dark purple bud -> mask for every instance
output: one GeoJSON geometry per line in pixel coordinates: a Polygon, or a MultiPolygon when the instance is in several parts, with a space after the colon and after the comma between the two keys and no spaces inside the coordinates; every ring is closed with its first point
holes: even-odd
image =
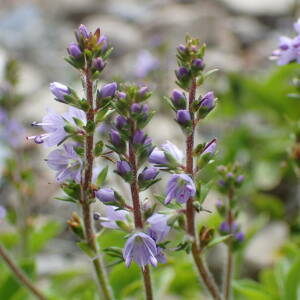
{"type": "Polygon", "coordinates": [[[100,220],[101,216],[100,213],[96,212],[93,214],[93,219],[96,221],[100,220]]]}
{"type": "Polygon", "coordinates": [[[147,93],[149,92],[149,88],[146,86],[141,87],[138,91],[138,94],[140,97],[144,97],[146,94],[147,93]]]}
{"type": "Polygon", "coordinates": [[[178,51],[182,53],[184,53],[186,51],[186,47],[182,44],[180,44],[177,48],[178,51]]]}
{"type": "Polygon", "coordinates": [[[142,108],[142,105],[138,103],[133,103],[131,106],[131,112],[136,113],[137,113],[141,112],[142,108]]]}
{"type": "Polygon", "coordinates": [[[111,131],[110,135],[111,141],[114,146],[119,146],[121,142],[121,140],[120,133],[117,131],[113,129],[111,129],[111,131]]]}
{"type": "Polygon", "coordinates": [[[100,200],[100,201],[104,203],[113,202],[117,199],[115,199],[115,194],[113,190],[109,188],[102,188],[95,192],[96,197],[100,200]]]}
{"type": "Polygon", "coordinates": [[[231,172],[230,172],[226,174],[226,176],[228,179],[232,179],[234,176],[235,175],[231,172]]]}
{"type": "Polygon", "coordinates": [[[183,125],[187,125],[191,122],[191,118],[190,113],[188,110],[178,110],[177,113],[177,120],[179,124],[183,125]]]}
{"type": "Polygon", "coordinates": [[[184,79],[185,77],[189,76],[189,71],[184,67],[180,67],[176,72],[177,78],[180,80],[184,79]]]}
{"type": "Polygon", "coordinates": [[[239,242],[243,242],[245,238],[245,237],[243,232],[238,232],[237,234],[236,232],[235,239],[239,242]]]}
{"type": "Polygon", "coordinates": [[[79,26],[79,31],[84,38],[88,38],[90,34],[90,33],[86,26],[82,24],[79,26]]]}
{"type": "Polygon", "coordinates": [[[222,179],[218,181],[218,185],[221,187],[225,187],[226,183],[223,179],[222,179]]]}
{"type": "Polygon", "coordinates": [[[141,178],[144,180],[151,180],[155,179],[155,178],[158,174],[159,173],[159,169],[154,167],[146,167],[141,174],[141,178]]]}
{"type": "Polygon", "coordinates": [[[113,97],[116,91],[117,87],[117,83],[115,82],[111,83],[110,83],[103,86],[100,91],[100,97],[102,98],[113,97]]]}
{"type": "Polygon", "coordinates": [[[126,118],[120,115],[118,116],[117,116],[115,124],[116,124],[116,128],[120,130],[121,129],[128,124],[128,122],[126,118]]]}
{"type": "Polygon", "coordinates": [[[202,59],[198,58],[196,60],[195,58],[192,62],[192,65],[195,69],[200,70],[202,70],[204,67],[204,63],[202,59]]]}
{"type": "Polygon", "coordinates": [[[71,43],[70,43],[68,48],[67,49],[68,52],[70,56],[74,57],[75,58],[79,58],[81,56],[82,52],[78,44],[77,44],[73,42],[71,43]]]}
{"type": "Polygon", "coordinates": [[[117,164],[117,169],[118,173],[122,176],[127,174],[131,172],[131,168],[128,162],[126,161],[118,161],[117,164]]]}
{"type": "Polygon", "coordinates": [[[143,104],[145,105],[142,105],[142,112],[146,114],[149,112],[149,106],[147,104],[143,104]]]}
{"type": "Polygon", "coordinates": [[[219,228],[222,233],[228,233],[232,232],[233,233],[237,231],[238,229],[238,227],[237,223],[233,222],[231,225],[226,221],[225,221],[221,223],[220,228],[219,228]]]}
{"type": "Polygon", "coordinates": [[[97,57],[99,58],[95,58],[93,61],[93,67],[97,70],[101,72],[104,68],[106,65],[106,64],[101,57],[97,57]]]}
{"type": "Polygon", "coordinates": [[[176,89],[175,88],[172,92],[172,94],[171,99],[174,104],[178,104],[181,102],[179,101],[185,100],[185,98],[184,94],[180,91],[176,89]]]}
{"type": "Polygon", "coordinates": [[[136,131],[133,137],[133,144],[143,144],[143,141],[144,143],[146,137],[144,132],[141,130],[136,130],[136,131]]]}

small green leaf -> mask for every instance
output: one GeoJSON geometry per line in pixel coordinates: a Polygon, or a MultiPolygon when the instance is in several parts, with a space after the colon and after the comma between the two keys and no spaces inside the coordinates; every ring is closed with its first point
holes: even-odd
{"type": "Polygon", "coordinates": [[[216,245],[224,242],[228,240],[232,235],[231,234],[227,234],[229,235],[221,236],[217,237],[212,240],[212,241],[208,243],[207,247],[210,248],[216,245]]]}
{"type": "Polygon", "coordinates": [[[96,254],[95,253],[87,243],[88,242],[82,241],[78,242],[77,241],[77,246],[90,257],[93,258],[94,258],[96,254]]]}
{"type": "Polygon", "coordinates": [[[108,172],[108,166],[106,166],[106,167],[102,169],[97,178],[96,183],[98,186],[102,186],[107,176],[108,172]]]}

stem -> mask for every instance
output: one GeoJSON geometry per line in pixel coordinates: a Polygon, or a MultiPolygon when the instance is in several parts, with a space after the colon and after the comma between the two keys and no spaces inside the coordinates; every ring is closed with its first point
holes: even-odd
{"type": "Polygon", "coordinates": [[[8,266],[15,275],[19,281],[25,285],[37,298],[38,299],[43,300],[47,300],[47,298],[42,294],[40,290],[35,287],[34,285],[21,269],[16,265],[8,255],[3,247],[0,244],[0,255],[4,260],[6,262],[8,266]]]}
{"type": "MultiPolygon", "coordinates": [[[[131,168],[132,176],[132,180],[130,185],[132,198],[134,218],[135,226],[137,230],[143,228],[143,222],[140,205],[139,190],[137,178],[137,171],[138,171],[136,159],[136,155],[132,140],[132,138],[129,141],[129,161],[131,168]]],[[[150,270],[147,264],[142,271],[144,283],[146,299],[148,300],[152,300],[153,296],[151,278],[150,270]]],[[[136,127],[134,122],[130,119],[131,131],[131,137],[135,136],[134,135],[136,127]]]]}
{"type": "MultiPolygon", "coordinates": [[[[198,272],[202,279],[208,290],[215,300],[222,300],[222,297],[216,284],[213,278],[205,264],[202,257],[200,257],[200,249],[198,243],[198,235],[196,234],[195,221],[195,210],[193,204],[193,198],[190,198],[187,202],[186,207],[187,233],[193,238],[192,247],[192,255],[197,268],[198,272]]],[[[192,111],[192,105],[195,99],[196,89],[196,81],[197,80],[193,79],[189,93],[189,110],[191,115],[192,125],[192,130],[191,134],[187,137],[186,142],[186,173],[191,175],[194,179],[193,164],[193,153],[194,143],[195,121],[194,114],[192,111]]]]}
{"type": "MultiPolygon", "coordinates": [[[[82,207],[85,238],[88,245],[94,252],[96,257],[93,261],[93,264],[96,275],[97,280],[103,294],[105,300],[110,300],[114,299],[107,277],[106,271],[102,259],[98,253],[98,249],[92,221],[90,205],[90,200],[91,196],[90,191],[90,186],[92,178],[93,165],[94,159],[93,153],[94,139],[94,134],[92,133],[86,136],[85,145],[85,161],[86,163],[83,177],[81,187],[81,197],[80,202],[82,207]]],[[[93,82],[90,75],[90,72],[87,68],[86,73],[86,92],[87,100],[89,105],[89,109],[87,113],[87,121],[91,121],[94,122],[94,111],[93,88],[93,82]]]]}
{"type": "MultiPolygon", "coordinates": [[[[232,273],[233,263],[232,242],[232,237],[228,240],[227,245],[227,259],[226,263],[225,280],[223,289],[224,295],[225,300],[230,300],[231,288],[232,273]]],[[[233,224],[234,220],[233,219],[232,208],[233,190],[229,190],[228,195],[228,211],[227,220],[229,224],[230,232],[231,235],[233,232],[233,224]]]]}

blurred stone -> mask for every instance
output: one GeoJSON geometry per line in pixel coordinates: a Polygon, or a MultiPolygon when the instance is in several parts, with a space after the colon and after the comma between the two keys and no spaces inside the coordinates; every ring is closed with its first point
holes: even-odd
{"type": "Polygon", "coordinates": [[[262,0],[220,0],[223,2],[231,9],[239,13],[243,13],[253,15],[282,15],[289,12],[292,8],[295,0],[262,0]]]}
{"type": "Polygon", "coordinates": [[[257,233],[253,239],[250,242],[245,252],[245,260],[249,263],[255,267],[259,268],[263,268],[268,267],[273,264],[276,260],[279,251],[281,247],[286,241],[288,238],[288,226],[286,223],[277,221],[268,224],[264,229],[257,233]]]}

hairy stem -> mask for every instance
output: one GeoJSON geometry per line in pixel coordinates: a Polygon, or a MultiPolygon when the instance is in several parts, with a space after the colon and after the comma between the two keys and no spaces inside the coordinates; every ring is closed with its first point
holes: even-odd
{"type": "MultiPolygon", "coordinates": [[[[130,185],[132,198],[133,208],[135,227],[139,229],[143,228],[143,222],[140,205],[139,188],[138,186],[137,173],[138,170],[137,167],[136,155],[132,140],[131,138],[129,141],[129,162],[131,167],[132,177],[131,183],[130,185]]],[[[153,296],[151,278],[150,270],[147,264],[142,271],[145,290],[146,300],[152,300],[153,296]]],[[[130,123],[131,127],[131,136],[133,137],[135,130],[135,124],[132,120],[130,123]]]]}
{"type": "MultiPolygon", "coordinates": [[[[225,279],[223,288],[224,296],[225,300],[229,300],[231,295],[231,285],[232,275],[233,263],[232,242],[232,236],[227,242],[227,257],[226,264],[225,279]]],[[[231,235],[233,232],[233,223],[234,221],[232,211],[233,190],[229,190],[228,195],[228,212],[227,219],[229,226],[231,235]]]]}
{"type": "MultiPolygon", "coordinates": [[[[192,255],[199,274],[201,277],[208,290],[215,300],[222,300],[222,297],[216,284],[213,278],[205,264],[202,257],[200,257],[200,250],[198,242],[198,235],[196,234],[195,221],[195,210],[193,204],[193,198],[190,198],[187,202],[186,207],[187,233],[193,238],[192,247],[192,255]]],[[[189,93],[189,110],[191,115],[192,125],[192,131],[186,140],[186,173],[190,174],[194,179],[193,164],[193,153],[194,143],[195,121],[194,114],[192,111],[192,105],[195,99],[196,89],[196,81],[197,80],[193,79],[189,93]]]]}
{"type": "Polygon", "coordinates": [[[6,252],[4,248],[0,245],[0,255],[4,260],[7,264],[8,266],[15,275],[19,281],[23,284],[35,295],[37,299],[43,300],[47,300],[46,296],[44,296],[41,292],[30,280],[24,273],[13,261],[6,252]]]}
{"type": "MultiPolygon", "coordinates": [[[[102,292],[103,296],[105,300],[110,300],[114,299],[107,277],[106,271],[101,257],[98,253],[98,248],[94,231],[92,218],[91,216],[90,201],[91,199],[90,186],[92,178],[93,165],[94,161],[93,151],[94,141],[94,134],[92,133],[86,136],[85,145],[85,167],[81,187],[81,197],[80,201],[82,209],[83,215],[84,230],[86,242],[93,251],[95,253],[95,257],[93,261],[93,264],[96,275],[97,281],[102,292]]],[[[90,75],[90,72],[87,68],[86,75],[86,92],[87,100],[89,105],[89,109],[87,113],[87,121],[91,121],[94,122],[94,111],[93,88],[93,82],[90,75]]]]}

